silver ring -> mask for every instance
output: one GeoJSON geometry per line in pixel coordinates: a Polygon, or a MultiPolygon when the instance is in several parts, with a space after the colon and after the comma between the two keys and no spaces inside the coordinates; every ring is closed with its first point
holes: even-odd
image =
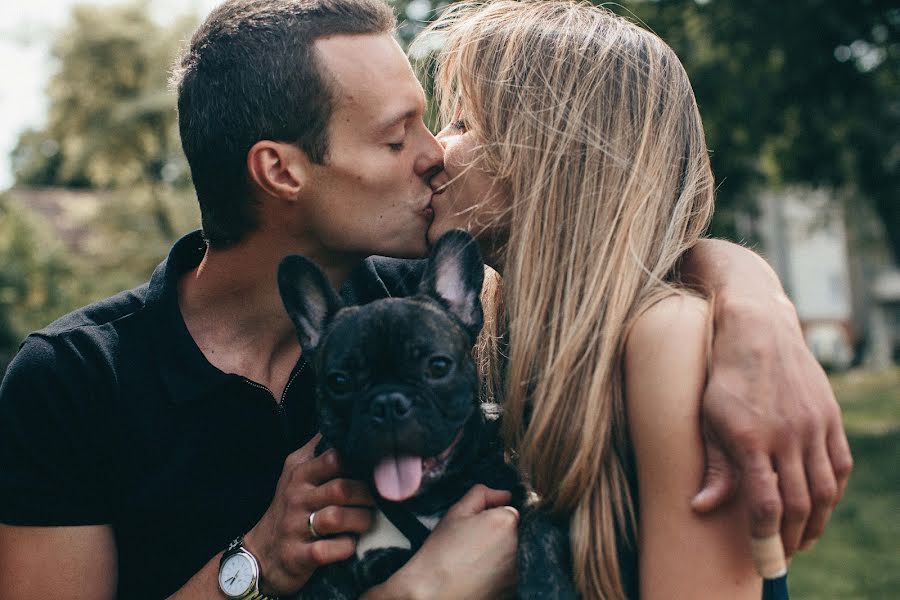
{"type": "Polygon", "coordinates": [[[321,537],[316,530],[314,524],[314,518],[316,514],[316,511],[312,511],[308,517],[308,530],[313,540],[318,539],[321,537]]]}

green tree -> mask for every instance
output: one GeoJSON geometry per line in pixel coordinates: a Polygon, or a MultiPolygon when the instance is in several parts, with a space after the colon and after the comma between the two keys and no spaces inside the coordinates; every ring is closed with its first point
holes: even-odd
{"type": "Polygon", "coordinates": [[[32,215],[10,203],[5,196],[0,196],[0,377],[23,336],[29,331],[43,326],[69,309],[80,295],[81,280],[73,276],[73,269],[53,232],[32,215]]]}
{"type": "Polygon", "coordinates": [[[169,27],[158,25],[148,16],[147,0],[118,6],[76,6],[72,11],[70,21],[54,42],[53,51],[58,67],[48,86],[49,112],[44,128],[23,132],[12,157],[17,187],[78,187],[96,192],[104,207],[84,227],[90,240],[75,255],[70,248],[55,244],[37,215],[25,215],[7,203],[3,220],[0,277],[0,345],[9,355],[11,340],[16,344],[25,332],[43,325],[67,311],[145,280],[176,237],[198,225],[198,210],[178,135],[174,95],[168,89],[167,79],[172,61],[197,21],[188,17],[169,27]]]}
{"type": "MultiPolygon", "coordinates": [[[[714,171],[719,183],[713,233],[733,237],[735,211],[752,210],[758,188],[797,183],[831,187],[850,202],[867,202],[873,207],[885,228],[896,263],[900,263],[900,40],[900,9],[895,0],[860,0],[854,3],[813,0],[777,4],[734,0],[622,0],[614,4],[603,4],[657,32],[677,52],[691,78],[704,120],[714,171]]],[[[401,39],[408,43],[434,11],[447,3],[428,0],[394,0],[401,19],[401,39]]]]}
{"type": "Polygon", "coordinates": [[[173,95],[167,89],[167,75],[175,54],[194,21],[184,21],[171,28],[159,26],[148,16],[146,2],[114,6],[80,5],[73,9],[69,25],[59,36],[52,48],[59,67],[48,86],[49,110],[47,125],[41,130],[24,132],[13,154],[13,163],[18,183],[25,185],[50,185],[107,189],[154,183],[187,184],[187,168],[179,143],[173,95]]]}
{"type": "Polygon", "coordinates": [[[900,7],[891,0],[863,0],[856,2],[829,2],[825,0],[772,4],[731,0],[666,0],[624,2],[625,6],[661,35],[678,52],[692,80],[705,122],[714,170],[720,183],[717,202],[723,207],[745,206],[758,187],[798,183],[830,187],[852,202],[870,202],[882,221],[896,262],[900,263],[900,25],[900,7]]]}

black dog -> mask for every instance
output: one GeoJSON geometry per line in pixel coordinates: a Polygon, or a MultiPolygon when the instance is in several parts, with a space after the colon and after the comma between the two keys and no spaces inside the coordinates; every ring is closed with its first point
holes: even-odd
{"type": "MultiPolygon", "coordinates": [[[[474,240],[465,231],[451,231],[436,243],[417,296],[406,298],[387,298],[362,306],[344,307],[317,265],[300,256],[286,257],[280,265],[278,275],[281,297],[297,329],[302,351],[314,364],[318,379],[318,413],[323,442],[319,450],[335,447],[349,476],[371,483],[378,497],[375,526],[358,540],[356,558],[319,569],[297,598],[355,598],[368,588],[384,581],[409,559],[444,513],[476,483],[513,491],[513,505],[522,508],[525,494],[516,472],[505,462],[496,419],[487,418],[478,400],[478,381],[471,351],[484,319],[480,298],[484,266],[474,240]]],[[[520,522],[519,596],[530,598],[575,598],[568,566],[568,539],[563,529],[536,511],[526,512],[520,522]]]]}

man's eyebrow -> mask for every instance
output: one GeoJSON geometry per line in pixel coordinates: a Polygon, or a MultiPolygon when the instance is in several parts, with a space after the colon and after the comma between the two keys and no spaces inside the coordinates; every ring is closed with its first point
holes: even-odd
{"type": "Polygon", "coordinates": [[[417,108],[412,108],[402,113],[386,119],[382,122],[374,127],[373,131],[377,134],[385,133],[397,125],[407,120],[417,116],[419,112],[417,108]]]}

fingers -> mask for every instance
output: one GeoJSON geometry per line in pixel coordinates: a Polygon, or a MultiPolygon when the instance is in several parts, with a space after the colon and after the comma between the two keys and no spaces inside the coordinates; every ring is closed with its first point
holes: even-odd
{"type": "Polygon", "coordinates": [[[778,479],[767,454],[757,452],[748,458],[741,486],[750,504],[751,524],[751,533],[753,538],[758,539],[767,538],[779,532],[781,523],[782,509],[781,495],[779,490],[778,479]]]}
{"type": "Polygon", "coordinates": [[[317,433],[303,446],[294,452],[293,454],[297,455],[295,459],[299,462],[305,462],[313,458],[315,453],[315,448],[322,438],[321,433],[317,433]]]}
{"type": "Polygon", "coordinates": [[[783,518],[781,526],[781,536],[784,547],[785,553],[789,558],[798,548],[811,511],[811,500],[802,456],[798,451],[778,460],[778,484],[783,502],[783,518]]]}
{"type": "Polygon", "coordinates": [[[698,493],[692,500],[691,505],[694,510],[701,513],[712,511],[727,502],[733,495],[737,487],[737,480],[735,472],[720,445],[713,440],[705,439],[704,443],[706,462],[702,487],[698,493]]]}
{"type": "Polygon", "coordinates": [[[840,420],[840,415],[838,415],[837,422],[829,427],[829,429],[826,440],[827,450],[837,486],[837,491],[835,501],[836,504],[843,496],[851,473],[853,468],[853,459],[846,435],[840,420]]]}
{"type": "Polygon", "coordinates": [[[800,541],[800,548],[806,550],[812,547],[813,543],[820,537],[837,501],[838,486],[825,443],[824,438],[820,443],[813,447],[806,459],[806,476],[809,486],[809,491],[811,499],[811,512],[800,541]]]}
{"type": "MultiPolygon", "coordinates": [[[[502,511],[508,512],[511,515],[515,522],[518,522],[520,516],[519,511],[515,508],[511,506],[507,505],[503,505],[496,508],[488,509],[490,510],[485,512],[502,511]]],[[[502,518],[501,516],[497,518],[502,518]]]]}
{"type": "Polygon", "coordinates": [[[495,490],[480,484],[474,486],[448,511],[448,515],[456,517],[475,515],[491,508],[500,507],[508,503],[512,497],[511,492],[503,490],[495,490]]]}
{"type": "Polygon", "coordinates": [[[357,506],[374,506],[374,500],[368,486],[360,481],[341,478],[337,478],[326,482],[311,490],[307,499],[307,505],[310,510],[317,510],[332,505],[357,506]]]}
{"type": "Polygon", "coordinates": [[[356,542],[351,536],[339,536],[332,538],[318,540],[307,545],[307,552],[309,557],[309,561],[316,565],[320,566],[348,559],[355,553],[356,547],[356,542]]]}
{"type": "Polygon", "coordinates": [[[286,466],[290,465],[296,469],[296,475],[302,480],[315,485],[320,485],[336,477],[340,474],[340,465],[336,452],[332,449],[327,451],[320,456],[303,461],[301,452],[307,447],[305,446],[289,456],[286,462],[286,466]]]}
{"type": "Polygon", "coordinates": [[[508,505],[512,498],[512,495],[510,491],[493,489],[485,487],[484,500],[484,508],[489,509],[498,507],[503,508],[513,508],[508,505]]]}
{"type": "Polygon", "coordinates": [[[773,579],[784,575],[787,567],[782,542],[779,535],[774,535],[767,538],[751,540],[751,551],[756,570],[759,575],[766,579],[773,579]]]}
{"type": "Polygon", "coordinates": [[[371,509],[339,506],[328,506],[314,512],[314,527],[320,538],[345,533],[355,533],[360,534],[370,529],[373,522],[373,513],[371,509]]]}

